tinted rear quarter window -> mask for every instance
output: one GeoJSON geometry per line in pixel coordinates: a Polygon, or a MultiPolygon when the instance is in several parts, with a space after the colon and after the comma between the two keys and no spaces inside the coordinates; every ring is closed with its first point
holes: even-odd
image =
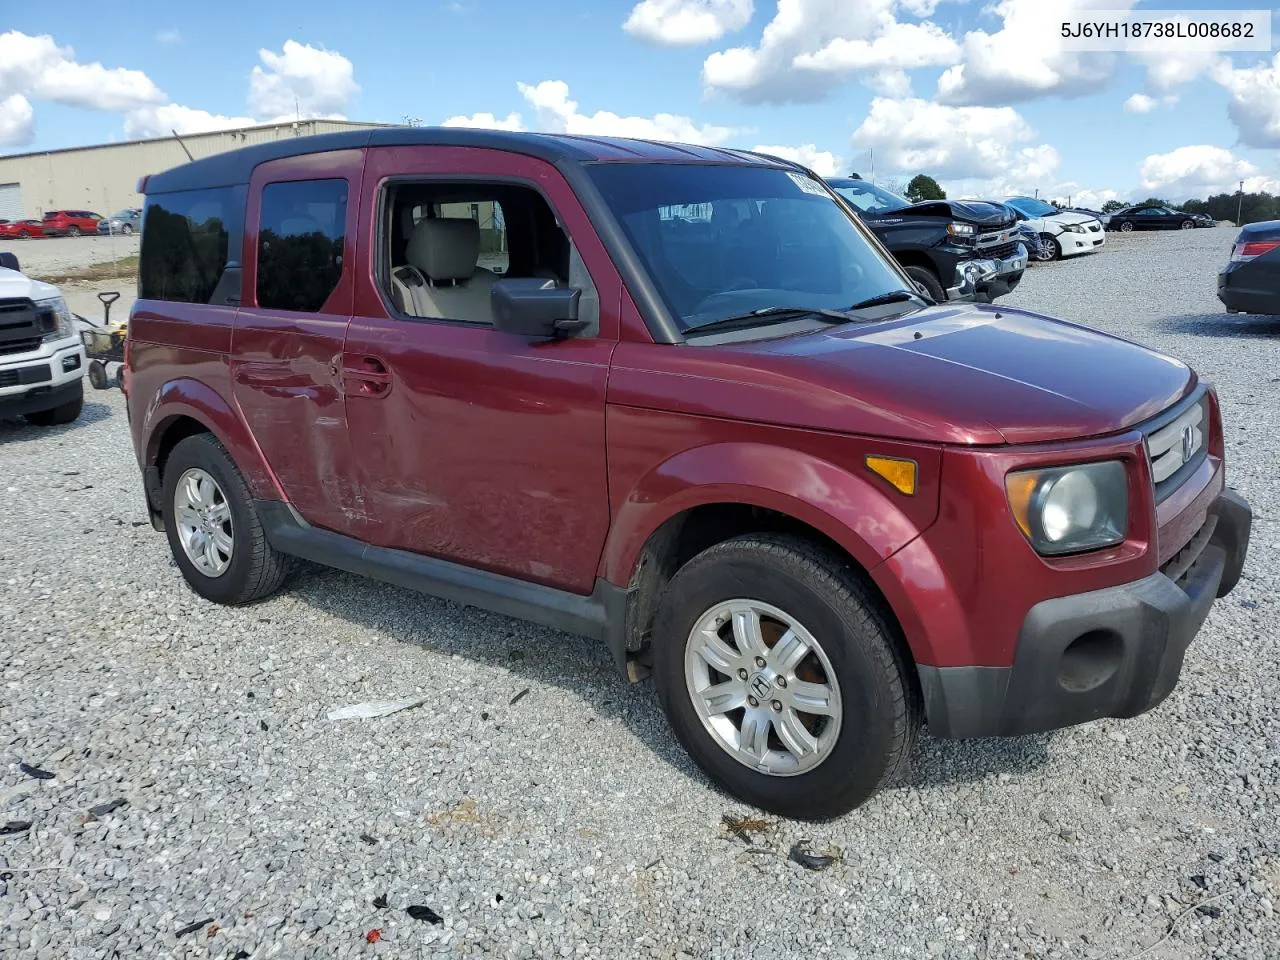
{"type": "Polygon", "coordinates": [[[263,188],[259,226],[256,292],[258,307],[314,313],[320,311],[340,280],[343,269],[348,186],[345,178],[267,184],[263,188]]]}
{"type": "Polygon", "coordinates": [[[144,299],[194,303],[239,303],[239,250],[244,203],[244,187],[223,187],[148,196],[144,210],[144,238],[140,257],[139,296],[144,299]]]}

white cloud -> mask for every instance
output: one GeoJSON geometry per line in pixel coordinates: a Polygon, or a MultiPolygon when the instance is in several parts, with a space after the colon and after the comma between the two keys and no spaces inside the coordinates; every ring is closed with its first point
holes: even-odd
{"type": "Polygon", "coordinates": [[[30,102],[23,95],[14,93],[0,102],[0,146],[22,146],[30,144],[34,140],[35,128],[34,112],[30,102]]]}
{"type": "MultiPolygon", "coordinates": [[[[712,53],[703,63],[702,79],[709,92],[728,93],[747,103],[817,101],[851,74],[910,69],[953,63],[960,53],[957,45],[934,23],[901,23],[895,17],[895,0],[778,0],[777,13],[764,29],[758,46],[738,46],[712,53]]],[[[909,4],[923,10],[926,4],[909,4]]]]}
{"type": "Polygon", "coordinates": [[[623,27],[626,32],[640,39],[664,45],[692,45],[714,41],[747,25],[753,13],[753,0],[642,0],[633,7],[623,27]]]}
{"type": "Polygon", "coordinates": [[[491,113],[478,113],[469,116],[463,115],[453,116],[444,120],[441,125],[447,127],[458,127],[516,131],[521,131],[525,129],[523,119],[519,113],[513,111],[504,118],[500,118],[491,113]]]}
{"type": "Polygon", "coordinates": [[[1166,51],[1134,52],[1133,58],[1147,67],[1148,86],[1156,92],[1167,91],[1190,82],[1209,72],[1220,59],[1220,54],[1215,51],[1194,50],[1190,51],[1180,51],[1175,55],[1166,51]]]}
{"type": "Polygon", "coordinates": [[[753,151],[772,155],[783,159],[802,164],[824,178],[840,175],[844,170],[842,158],[831,152],[818,150],[814,144],[804,144],[799,146],[773,145],[758,145],[752,148],[753,151]]]}
{"type": "Polygon", "coordinates": [[[719,145],[729,140],[737,131],[728,127],[696,123],[688,117],[658,112],[654,117],[624,116],[601,110],[589,115],[580,112],[578,103],[570,98],[568,84],[558,80],[546,80],[534,85],[518,83],[516,87],[535,110],[538,130],[581,135],[617,136],[674,141],[705,145],[719,145]]]}
{"type": "Polygon", "coordinates": [[[1280,52],[1269,65],[1264,62],[1254,67],[1237,69],[1225,58],[1213,69],[1212,78],[1230,93],[1228,114],[1238,129],[1241,142],[1251,147],[1270,148],[1280,147],[1280,52]]]}
{"type": "Polygon", "coordinates": [[[941,0],[897,0],[897,7],[909,15],[921,18],[932,16],[941,0]]]}
{"type": "Polygon", "coordinates": [[[164,101],[165,95],[142,71],[120,68],[108,68],[97,62],[81,63],[74,59],[74,51],[69,47],[58,47],[51,35],[32,36],[16,31],[0,34],[0,99],[20,94],[29,100],[50,101],[79,108],[117,112],[164,101]]]}
{"type": "Polygon", "coordinates": [[[896,99],[903,99],[910,98],[913,94],[912,86],[910,78],[904,70],[882,70],[873,74],[865,81],[867,86],[877,93],[883,96],[896,99]]]}
{"type": "Polygon", "coordinates": [[[341,115],[360,90],[354,79],[353,63],[340,53],[299,43],[291,39],[286,41],[280,54],[263,48],[258,51],[263,66],[254,66],[250,76],[249,105],[256,116],[294,118],[296,109],[304,118],[341,115]]]}
{"type": "Polygon", "coordinates": [[[1007,178],[1015,181],[1032,183],[1052,176],[1061,161],[1056,150],[1047,144],[1031,145],[1036,133],[1012,107],[953,107],[921,99],[896,100],[875,97],[866,118],[853,134],[853,144],[875,150],[877,164],[905,173],[925,172],[938,178],[969,179],[1007,178]]]}
{"type": "Polygon", "coordinates": [[[1225,192],[1234,192],[1243,179],[1245,192],[1280,192],[1280,180],[1262,174],[1254,164],[1235,156],[1225,148],[1209,145],[1187,145],[1164,154],[1149,155],[1138,165],[1142,186],[1145,190],[1158,191],[1174,200],[1225,192]]]}
{"type": "Polygon", "coordinates": [[[159,31],[156,35],[156,42],[163,44],[177,44],[182,42],[182,37],[180,31],[176,28],[170,28],[159,31]]]}
{"type": "Polygon", "coordinates": [[[963,61],[945,71],[938,83],[939,98],[948,103],[1002,105],[1048,95],[1077,96],[1102,90],[1110,78],[1117,59],[1114,54],[1064,51],[1060,31],[1062,22],[1087,18],[1090,11],[1100,9],[1130,9],[1136,0],[1001,0],[983,11],[999,15],[1004,22],[996,33],[976,29],[963,36],[963,61]]]}
{"type": "Polygon", "coordinates": [[[249,117],[221,115],[177,104],[168,104],[163,106],[138,108],[125,115],[124,128],[126,138],[137,139],[169,136],[175,131],[179,134],[192,134],[247,127],[257,125],[262,122],[249,117]]]}
{"type": "Polygon", "coordinates": [[[1154,110],[1158,105],[1158,101],[1154,98],[1145,94],[1139,93],[1135,93],[1128,98],[1123,104],[1123,108],[1126,112],[1138,114],[1145,114],[1154,110]]]}
{"type": "Polygon", "coordinates": [[[1068,182],[1051,188],[1046,194],[1059,203],[1097,210],[1110,200],[1120,200],[1120,194],[1111,189],[1095,190],[1081,187],[1077,184],[1068,182]]]}

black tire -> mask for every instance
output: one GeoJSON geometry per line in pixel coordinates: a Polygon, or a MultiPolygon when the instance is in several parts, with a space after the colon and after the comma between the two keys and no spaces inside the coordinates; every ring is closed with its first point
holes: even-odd
{"type": "Polygon", "coordinates": [[[76,396],[62,404],[51,409],[29,413],[25,415],[25,419],[31,424],[37,426],[47,426],[64,425],[73,422],[80,417],[83,407],[83,386],[81,381],[76,396]]]}
{"type": "Polygon", "coordinates": [[[906,273],[911,277],[913,281],[920,285],[936,303],[945,303],[947,299],[946,293],[937,275],[928,268],[915,265],[909,265],[904,268],[906,273]]]}
{"type": "Polygon", "coordinates": [[[1132,222],[1127,221],[1123,221],[1119,226],[1119,230],[1126,233],[1134,231],[1134,226],[1132,222]]]}
{"type": "Polygon", "coordinates": [[[133,232],[133,227],[129,224],[125,223],[121,228],[121,234],[124,236],[131,236],[133,232]]]}
{"type": "Polygon", "coordinates": [[[287,558],[271,546],[254,508],[248,488],[233,460],[218,440],[209,433],[201,433],[183,439],[174,447],[164,466],[162,512],[165,530],[174,559],[192,589],[207,600],[226,605],[238,605],[252,602],[274,594],[282,585],[288,573],[287,558]],[[187,470],[196,467],[210,474],[221,489],[230,510],[234,543],[228,568],[221,575],[214,577],[201,573],[189,559],[180,541],[174,515],[174,501],[178,481],[187,470]]]}
{"type": "Polygon", "coordinates": [[[96,389],[106,389],[108,385],[107,371],[105,366],[100,360],[91,360],[88,366],[88,378],[92,386],[96,389]]]}
{"type": "Polygon", "coordinates": [[[82,234],[78,227],[73,225],[67,229],[67,237],[78,237],[82,234]]]}
{"type": "Polygon", "coordinates": [[[1190,220],[1183,220],[1180,225],[1180,229],[1184,230],[1188,230],[1193,229],[1195,225],[1194,221],[1190,220]]]}
{"type": "Polygon", "coordinates": [[[678,739],[702,770],[722,788],[742,801],[783,816],[808,820],[830,819],[857,807],[898,776],[914,746],[920,725],[921,705],[911,666],[895,641],[889,621],[848,560],[812,542],[789,535],[761,534],[736,537],[703,551],[675,574],[659,601],[654,634],[654,674],[659,698],[678,739]],[[724,750],[703,725],[693,705],[685,678],[685,648],[696,621],[717,604],[737,597],[764,602],[798,617],[821,643],[839,684],[843,710],[840,732],[829,754],[813,769],[791,776],[774,776],[753,770],[724,750]]]}
{"type": "Polygon", "coordinates": [[[21,230],[18,234],[18,239],[23,240],[28,240],[32,237],[28,230],[21,230]]]}
{"type": "Polygon", "coordinates": [[[1048,233],[1040,235],[1041,243],[1041,253],[1038,259],[1042,262],[1051,262],[1061,259],[1062,253],[1061,246],[1058,240],[1048,233]]]}

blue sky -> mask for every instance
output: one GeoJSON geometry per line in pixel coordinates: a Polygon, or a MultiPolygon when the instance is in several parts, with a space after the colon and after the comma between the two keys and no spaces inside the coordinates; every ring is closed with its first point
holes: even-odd
{"type": "Polygon", "coordinates": [[[316,0],[302,3],[229,0],[213,5],[134,0],[127,8],[68,0],[58,4],[8,4],[0,31],[0,152],[22,152],[267,121],[291,113],[393,122],[500,124],[524,129],[650,136],[786,151],[825,173],[870,170],[873,149],[877,179],[902,182],[918,171],[934,174],[957,196],[1032,191],[1094,203],[1158,194],[1176,199],[1246,184],[1280,193],[1280,61],[1270,53],[1079,54],[1061,49],[1052,32],[1062,19],[1087,19],[1091,7],[1240,9],[1257,6],[1232,0],[993,0],[386,0],[363,6],[316,0]]]}

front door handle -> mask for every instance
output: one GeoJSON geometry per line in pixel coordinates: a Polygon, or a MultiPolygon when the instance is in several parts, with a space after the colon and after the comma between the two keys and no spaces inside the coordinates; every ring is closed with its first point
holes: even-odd
{"type": "Polygon", "coordinates": [[[384,362],[370,355],[347,359],[344,364],[343,379],[345,384],[349,384],[348,391],[360,396],[371,397],[383,397],[389,392],[391,385],[391,376],[384,362]]]}

